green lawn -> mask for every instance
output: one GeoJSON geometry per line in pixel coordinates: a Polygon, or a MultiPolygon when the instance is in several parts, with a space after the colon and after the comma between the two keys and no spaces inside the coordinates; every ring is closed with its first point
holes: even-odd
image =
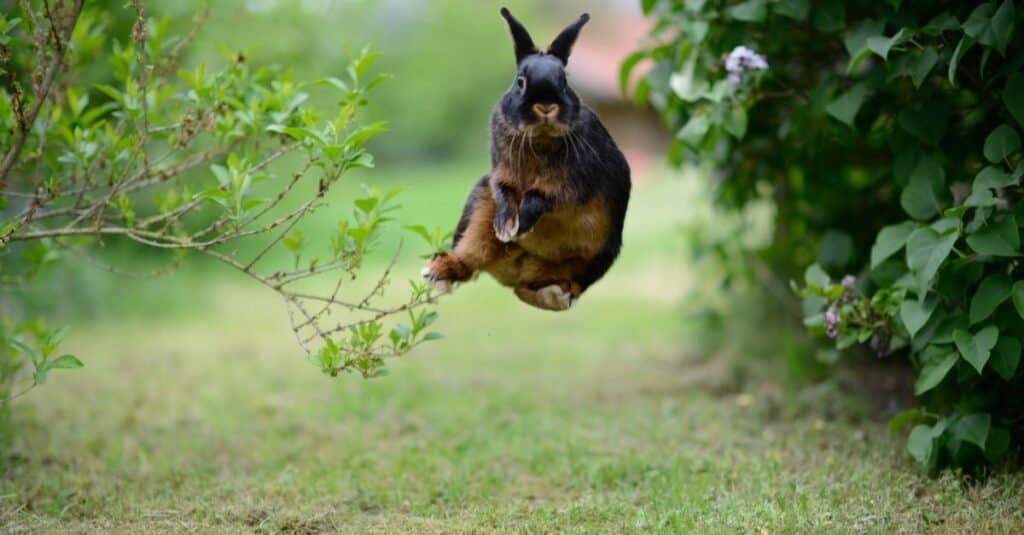
{"type": "MultiPolygon", "coordinates": [[[[0,530],[7,532],[145,533],[149,532],[428,533],[550,532],[609,533],[945,532],[1004,533],[1024,530],[1024,479],[1006,474],[969,486],[951,475],[931,480],[909,462],[901,436],[889,437],[881,424],[847,418],[826,419],[828,405],[848,402],[837,396],[823,398],[822,407],[794,418],[779,418],[772,384],[752,383],[744,392],[716,395],[706,388],[710,359],[694,359],[693,333],[685,328],[680,300],[699,280],[686,267],[677,223],[686,216],[683,200],[697,191],[689,181],[665,180],[638,189],[631,209],[623,260],[568,313],[554,314],[526,308],[508,291],[482,278],[441,301],[437,329],[447,336],[393,363],[389,377],[366,382],[354,376],[327,379],[302,359],[287,327],[281,302],[240,277],[210,269],[176,274],[164,282],[123,282],[95,321],[77,324],[66,346],[87,361],[84,370],[53,374],[47,385],[18,400],[13,409],[18,435],[3,464],[0,485],[0,530]]],[[[451,225],[472,178],[464,169],[404,173],[406,217],[435,225],[451,225]]],[[[418,272],[417,243],[410,241],[398,271],[405,277],[418,272]]]]}

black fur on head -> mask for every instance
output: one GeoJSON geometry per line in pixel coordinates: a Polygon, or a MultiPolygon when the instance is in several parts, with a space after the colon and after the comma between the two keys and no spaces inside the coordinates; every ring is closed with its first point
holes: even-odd
{"type": "Polygon", "coordinates": [[[546,52],[539,51],[525,28],[505,7],[499,12],[507,22],[513,39],[517,65],[516,79],[503,96],[500,107],[506,122],[514,128],[522,130],[528,129],[534,135],[558,137],[569,130],[579,114],[580,100],[568,85],[565,70],[572,47],[576,40],[580,30],[589,20],[589,15],[585,14],[564,29],[553,41],[546,52]]]}

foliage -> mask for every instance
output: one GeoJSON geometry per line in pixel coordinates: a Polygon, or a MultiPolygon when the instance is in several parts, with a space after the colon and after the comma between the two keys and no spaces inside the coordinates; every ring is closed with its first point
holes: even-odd
{"type": "MultiPolygon", "coordinates": [[[[209,9],[209,16],[189,55],[200,58],[211,56],[226,42],[263,61],[290,66],[300,78],[313,78],[344,68],[348,56],[368,42],[381,54],[377,67],[395,76],[395,81],[378,87],[363,116],[389,120],[389,134],[372,139],[371,149],[383,162],[415,165],[487,154],[487,117],[515,69],[509,55],[510,43],[496,4],[458,0],[433,0],[429,2],[410,2],[401,0],[316,2],[229,0],[180,0],[173,2],[151,2],[153,11],[172,19],[172,28],[189,19],[196,10],[209,9]]],[[[534,12],[538,24],[548,21],[534,0],[521,1],[515,11],[527,17],[534,12]]]]}
{"type": "Polygon", "coordinates": [[[947,466],[974,467],[998,461],[1024,437],[1024,406],[1012,396],[1024,383],[1024,369],[1019,365],[1024,337],[1024,279],[1021,275],[1022,174],[1021,129],[1024,124],[1024,35],[1018,30],[1024,14],[1012,0],[966,3],[863,2],[643,0],[643,9],[657,20],[651,46],[628,57],[621,69],[624,89],[635,66],[650,59],[654,67],[632,88],[636,101],[652,103],[676,135],[670,155],[674,163],[698,159],[714,164],[719,202],[734,209],[766,196],[774,198],[777,210],[772,244],[758,254],[780,277],[793,278],[808,265],[801,294],[810,332],[832,336],[840,349],[868,343],[881,357],[895,352],[910,359],[918,373],[915,390],[923,407],[895,419],[896,424],[916,423],[907,442],[912,457],[931,470],[947,466]]]}
{"type": "MultiPolygon", "coordinates": [[[[386,128],[384,123],[364,123],[359,117],[371,90],[387,77],[369,74],[377,55],[365,50],[348,64],[345,77],[302,83],[285,70],[251,65],[243,53],[232,54],[217,66],[182,66],[179,58],[199,27],[180,37],[168,33],[168,22],[147,17],[141,1],[125,7],[135,15],[128,35],[110,35],[111,10],[83,8],[81,2],[20,4],[24,9],[0,16],[0,60],[5,76],[0,91],[0,147],[4,147],[0,178],[0,283],[12,290],[32,284],[49,266],[79,257],[102,263],[94,253],[109,241],[124,241],[165,253],[171,268],[199,256],[209,257],[248,276],[284,299],[297,341],[312,362],[329,375],[352,371],[370,378],[384,373],[384,359],[439,336],[425,330],[436,314],[421,308],[431,302],[426,286],[414,280],[407,299],[397,304],[380,304],[392,270],[384,270],[366,294],[341,288],[363,272],[363,259],[373,251],[397,207],[396,192],[367,188],[363,197],[355,200],[351,219],[337,220],[326,250],[303,239],[301,222],[327,205],[328,193],[350,170],[373,167],[373,158],[363,145],[386,128]],[[314,91],[330,93],[336,104],[327,114],[309,104],[314,91]],[[409,313],[411,325],[383,323],[387,317],[409,313]],[[104,61],[109,69],[101,75],[95,66],[104,61]]],[[[33,312],[11,292],[3,301],[0,396],[5,406],[25,364],[32,364],[30,386],[42,384],[52,369],[82,367],[76,357],[55,352],[68,329],[47,330],[40,322],[25,320],[33,312]]]]}

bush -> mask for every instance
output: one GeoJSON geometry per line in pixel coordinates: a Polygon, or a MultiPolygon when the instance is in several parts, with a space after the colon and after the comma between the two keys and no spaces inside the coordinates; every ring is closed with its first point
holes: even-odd
{"type": "Polygon", "coordinates": [[[810,333],[831,336],[840,350],[864,343],[883,357],[893,354],[910,359],[917,374],[915,390],[922,407],[895,417],[893,427],[915,423],[907,444],[912,457],[927,468],[976,467],[999,461],[1024,438],[1024,407],[1017,394],[1024,383],[1020,361],[1024,327],[1024,282],[1021,275],[1022,159],[1020,131],[1024,121],[1024,35],[1017,30],[1023,16],[1011,0],[976,4],[952,2],[874,2],[786,0],[709,1],[643,0],[643,9],[657,21],[651,46],[630,56],[623,66],[623,86],[641,60],[653,59],[653,67],[632,90],[638,103],[652,103],[676,135],[669,155],[675,164],[699,159],[713,164],[720,204],[734,209],[768,195],[777,205],[774,240],[758,254],[781,278],[794,279],[804,270],[802,295],[810,333]]]}
{"type": "MultiPolygon", "coordinates": [[[[18,294],[53,264],[81,257],[101,262],[94,254],[101,244],[120,241],[162,253],[172,267],[200,256],[212,258],[282,296],[297,340],[311,362],[329,376],[352,371],[371,378],[384,373],[384,359],[438,336],[426,330],[437,314],[424,308],[430,301],[426,285],[414,280],[407,300],[396,304],[380,304],[390,268],[371,279],[370,289],[354,295],[340,284],[363,274],[363,259],[374,249],[395,207],[395,193],[370,189],[353,203],[352,218],[333,221],[326,243],[319,247],[303,237],[301,222],[328,204],[330,190],[351,170],[374,166],[363,144],[385,129],[382,123],[364,124],[359,117],[372,89],[387,77],[369,74],[376,56],[366,51],[351,60],[345,77],[303,83],[282,69],[254,66],[242,53],[231,55],[218,65],[183,66],[178,59],[199,26],[183,37],[169,34],[167,22],[147,18],[142,1],[128,3],[133,22],[123,35],[110,35],[118,13],[96,7],[83,9],[83,0],[57,4],[20,2],[21,9],[0,15],[0,66],[4,74],[0,97],[0,282],[4,287],[0,325],[0,402],[5,410],[8,401],[44,381],[49,370],[83,366],[79,358],[56,351],[68,329],[49,329],[36,321],[27,321],[33,311],[18,294]],[[329,92],[337,104],[328,115],[308,104],[312,91],[329,92]],[[408,316],[408,323],[383,324],[394,315],[408,316]],[[310,284],[319,277],[330,284],[310,284]]],[[[416,227],[437,248],[444,239],[416,227]]]]}

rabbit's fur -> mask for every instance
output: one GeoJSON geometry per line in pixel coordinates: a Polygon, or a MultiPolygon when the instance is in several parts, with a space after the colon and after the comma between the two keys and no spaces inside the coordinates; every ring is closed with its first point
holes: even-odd
{"type": "Polygon", "coordinates": [[[545,53],[538,50],[524,27],[503,7],[501,13],[508,23],[514,41],[517,64],[517,78],[495,107],[490,123],[492,168],[472,189],[454,234],[453,251],[435,255],[422,274],[438,290],[448,291],[453,283],[469,280],[478,270],[489,273],[502,284],[513,288],[519,299],[540,309],[567,310],[584,291],[606,273],[618,255],[622,242],[622,230],[631,187],[628,163],[598,118],[568,86],[564,68],[579,31],[590,18],[585,14],[562,31],[545,53]]]}

